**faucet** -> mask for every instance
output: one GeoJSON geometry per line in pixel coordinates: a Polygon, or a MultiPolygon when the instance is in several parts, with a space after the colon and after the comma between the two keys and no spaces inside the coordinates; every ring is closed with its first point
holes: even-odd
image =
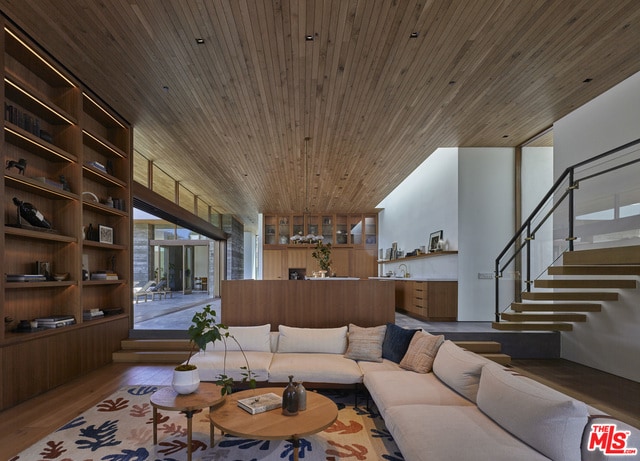
{"type": "Polygon", "coordinates": [[[410,277],[410,273],[408,271],[407,265],[403,263],[399,265],[399,269],[403,271],[403,276],[404,278],[408,278],[410,277]],[[403,267],[404,265],[404,269],[403,267]]]}

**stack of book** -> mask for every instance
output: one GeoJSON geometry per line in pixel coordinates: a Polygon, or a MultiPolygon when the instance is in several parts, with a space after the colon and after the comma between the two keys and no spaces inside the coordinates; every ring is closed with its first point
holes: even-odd
{"type": "Polygon", "coordinates": [[[42,327],[43,328],[51,329],[76,324],[74,316],[70,315],[61,315],[59,316],[44,317],[35,319],[37,322],[38,328],[42,327]]]}
{"type": "Polygon", "coordinates": [[[98,318],[104,317],[104,312],[97,308],[93,308],[95,309],[84,310],[83,313],[83,320],[92,320],[98,318]]]}
{"type": "Polygon", "coordinates": [[[252,414],[256,414],[261,413],[282,407],[282,397],[273,393],[267,393],[252,397],[238,400],[237,405],[244,410],[252,414]]]}
{"type": "Polygon", "coordinates": [[[117,273],[106,271],[97,271],[92,273],[91,274],[91,280],[119,280],[118,275],[117,273]]]}

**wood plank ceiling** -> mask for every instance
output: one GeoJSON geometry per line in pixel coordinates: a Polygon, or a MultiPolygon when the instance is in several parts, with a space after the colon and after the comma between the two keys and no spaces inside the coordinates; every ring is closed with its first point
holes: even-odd
{"type": "Polygon", "coordinates": [[[448,0],[48,0],[28,1],[0,0],[0,9],[135,126],[134,148],[219,212],[235,214],[250,228],[255,225],[258,212],[369,212],[438,146],[516,146],[550,126],[553,122],[640,70],[640,3],[636,0],[448,0]]]}

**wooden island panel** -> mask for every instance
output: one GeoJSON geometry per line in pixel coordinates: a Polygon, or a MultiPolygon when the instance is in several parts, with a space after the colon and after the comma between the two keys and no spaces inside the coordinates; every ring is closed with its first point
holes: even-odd
{"type": "Polygon", "coordinates": [[[221,303],[221,322],[233,326],[246,326],[270,323],[272,330],[277,331],[279,325],[310,328],[327,328],[343,326],[353,323],[363,327],[375,326],[393,322],[395,318],[395,299],[394,284],[376,280],[329,280],[228,280],[222,282],[221,303]]]}

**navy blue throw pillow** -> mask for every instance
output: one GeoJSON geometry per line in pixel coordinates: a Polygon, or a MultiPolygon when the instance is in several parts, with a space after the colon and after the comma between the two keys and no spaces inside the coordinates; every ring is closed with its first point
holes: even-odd
{"type": "Polygon", "coordinates": [[[401,361],[405,354],[414,335],[420,329],[406,329],[398,326],[392,323],[388,323],[382,348],[382,357],[397,363],[401,361]]]}

